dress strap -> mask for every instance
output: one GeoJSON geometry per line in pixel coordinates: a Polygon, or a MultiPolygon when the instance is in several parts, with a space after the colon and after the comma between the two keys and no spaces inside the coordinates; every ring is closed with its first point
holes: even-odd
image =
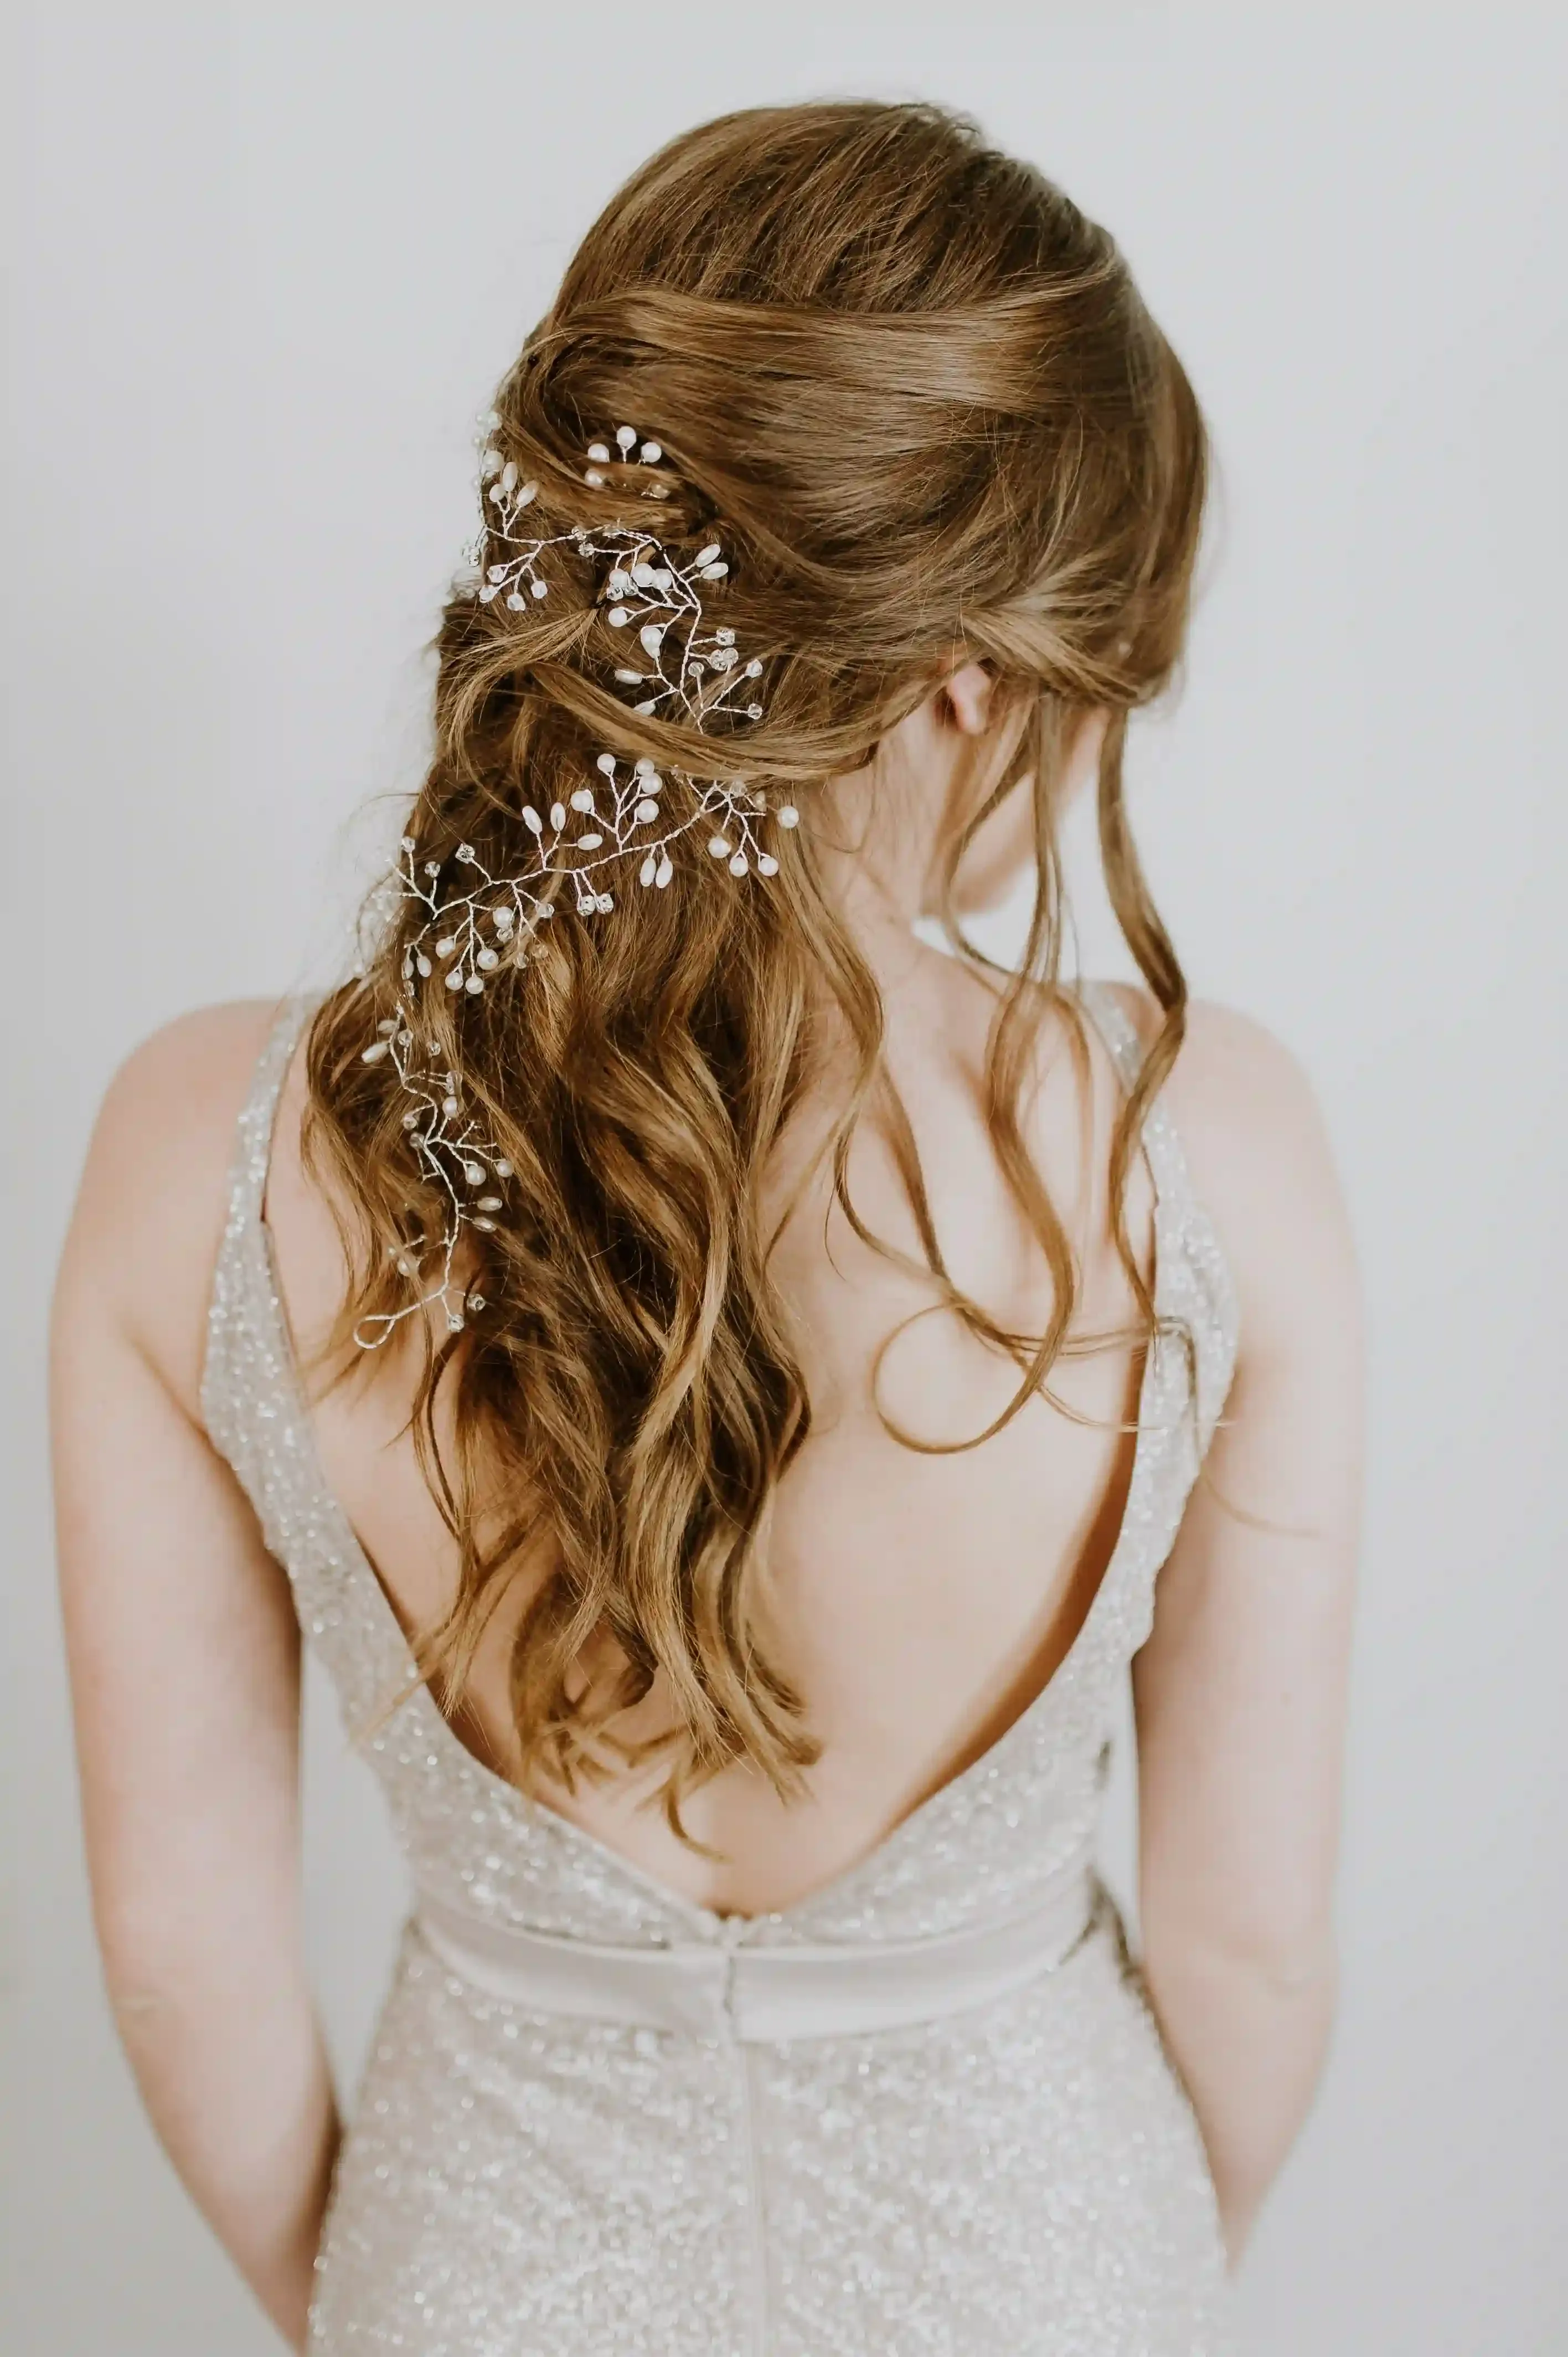
{"type": "Polygon", "coordinates": [[[280,1003],[253,1070],[245,1102],[239,1116],[230,1177],[228,1229],[234,1232],[262,1219],[274,1129],[280,1095],[295,1048],[317,1001],[308,995],[290,995],[280,1003]]]}
{"type": "MultiPolygon", "coordinates": [[[[1183,1216],[1194,1209],[1193,1186],[1179,1136],[1160,1092],[1145,1109],[1141,1142],[1162,1211],[1183,1216]]],[[[1079,980],[1076,995],[1097,1028],[1112,1059],[1125,1089],[1130,1092],[1144,1065],[1144,1045],[1133,1023],[1112,989],[1101,981],[1079,980]]]]}
{"type": "MultiPolygon", "coordinates": [[[[1239,1299],[1228,1259],[1209,1215],[1194,1187],[1183,1144],[1161,1090],[1145,1108],[1140,1142],[1155,1191],[1156,1252],[1156,1297],[1164,1313],[1186,1327],[1195,1345],[1196,1399],[1200,1452],[1207,1448],[1234,1373],[1240,1326],[1239,1299]]],[[[1101,982],[1079,981],[1076,995],[1102,1037],[1127,1089],[1134,1084],[1145,1050],[1138,1031],[1113,991],[1101,982]]]]}
{"type": "Polygon", "coordinates": [[[263,1215],[276,1108],[293,1053],[317,1002],[308,996],[292,995],[281,1000],[255,1064],[237,1123],[229,1174],[226,1217],[216,1262],[209,1303],[202,1393],[203,1412],[209,1433],[229,1455],[242,1434],[250,1392],[263,1372],[246,1344],[255,1322],[255,1304],[267,1288],[272,1270],[263,1215]]]}

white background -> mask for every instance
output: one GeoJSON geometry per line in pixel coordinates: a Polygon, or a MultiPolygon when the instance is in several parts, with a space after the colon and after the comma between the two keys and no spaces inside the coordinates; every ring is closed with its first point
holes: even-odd
{"type": "MultiPolygon", "coordinates": [[[[1184,701],[1135,740],[1136,814],[1156,890],[1198,993],[1240,1003],[1283,1032],[1316,1075],[1337,1140],[1365,1258],[1374,1335],[1373,1455],[1342,1910],[1347,1994],[1329,2079],[1245,2270],[1251,2347],[1266,2357],[1530,2357],[1568,2345],[1564,2207],[1564,1387],[1563,846],[1564,28],[1558,11],[821,5],[748,7],[71,7],[58,0],[16,17],[9,158],[16,329],[6,447],[20,544],[4,644],[15,681],[5,868],[15,1191],[6,1236],[17,1474],[4,1727],[12,1766],[5,1978],[12,2027],[13,2276],[5,2345],[18,2357],[252,2357],[273,2345],[143,2126],[100,1996],[87,1924],[51,1571],[38,1371],[47,1289],[91,1112],[113,1066],[146,1030],[192,1003],[275,992],[334,955],[352,867],[349,814],[416,775],[437,598],[470,526],[471,425],[581,231],[618,179],[667,135],[728,106],[819,93],[938,96],[1041,164],[1117,234],[1208,408],[1224,477],[1184,701]]],[[[336,2052],[353,2070],[400,1898],[384,1833],[314,1687],[309,1722],[311,1934],[336,2052]]],[[[1090,882],[1083,885],[1087,963],[1119,962],[1090,882]]]]}

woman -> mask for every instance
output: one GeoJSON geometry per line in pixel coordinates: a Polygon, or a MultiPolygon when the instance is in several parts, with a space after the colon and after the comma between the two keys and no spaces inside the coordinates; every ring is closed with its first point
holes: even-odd
{"type": "Polygon", "coordinates": [[[58,1291],[55,1375],[63,1571],[97,1920],[113,2004],[155,2122],[186,2181],[291,2345],[332,2352],[1013,2352],[1194,2357],[1226,2346],[1225,2276],[1310,2099],[1333,2004],[1330,1907],[1359,1447],[1358,1297],[1343,1212],[1309,1092],[1281,1047],[1239,1016],[1195,1006],[1140,873],[1122,801],[1126,716],[1165,685],[1180,655],[1203,499],[1206,444],[1194,396],[1108,236],[1036,175],[934,108],[835,103],[738,114],[677,140],[613,199],[498,394],[480,460],[480,533],[441,628],[434,757],[354,977],[318,1004],[205,1009],[146,1042],[113,1082],[93,1142],[58,1291]],[[301,1959],[295,1855],[296,1614],[382,1781],[409,1859],[414,1902],[352,2120],[342,2140],[301,1959]],[[1093,777],[1110,895],[1148,989],[1069,983],[1058,848],[1065,805],[1093,777]],[[1092,1867],[1110,1714],[1130,1660],[1140,1741],[1142,1971],[1092,1867]],[[1034,910],[1019,972],[990,967],[961,926],[1029,876],[1034,910]]]}

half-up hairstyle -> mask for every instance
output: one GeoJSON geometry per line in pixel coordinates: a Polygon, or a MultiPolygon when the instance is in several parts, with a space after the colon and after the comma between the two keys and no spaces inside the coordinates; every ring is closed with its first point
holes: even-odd
{"type": "MultiPolygon", "coordinates": [[[[566,1783],[666,1750],[669,1822],[693,1786],[745,1756],[787,1794],[819,1749],[762,1634],[758,1584],[770,1501],[811,1420],[759,1210],[765,1172],[813,1071],[824,996],[854,1050],[858,1075],[829,1143],[840,1203],[863,1235],[844,1177],[854,1122],[874,1101],[894,1143],[936,1295],[1019,1371],[1009,1416],[1047,1383],[1077,1307],[1074,1254],[1024,1143],[1017,1109],[1044,1003],[1056,999],[1064,913],[1054,791],[1083,718],[1109,707],[1098,776],[1101,840],[1112,905],[1165,1018],[1117,1125],[1110,1169],[1118,1245],[1147,1330],[1155,1307],[1127,1243],[1123,1196],[1144,1110],[1181,1044],[1186,985],[1139,868],[1122,799],[1125,715],[1165,687],[1181,653],[1204,496],[1207,445],[1194,394],[1111,238],[1030,167],[988,149],[972,125],[929,105],[823,103],[738,113],[688,134],[654,156],[607,205],[497,394],[494,447],[537,488],[541,535],[609,525],[642,478],[634,464],[601,486],[585,479],[585,446],[626,420],[663,447],[671,497],[647,511],[670,546],[721,532],[732,565],[716,611],[766,670],[766,714],[745,727],[746,777],[801,813],[778,875],[765,883],[697,856],[611,917],[578,915],[571,897],[477,996],[403,971],[413,919],[383,921],[362,974],[324,1002],[308,1038],[306,1153],[348,1203],[352,1278],[330,1349],[353,1362],[352,1329],[407,1297],[399,1265],[439,1239],[446,1208],[412,1163],[394,1073],[362,1056],[366,1039],[405,1002],[511,1171],[494,1232],[467,1235],[463,1330],[424,1336],[413,1434],[461,1556],[450,1610],[414,1641],[419,1668],[455,1703],[500,1592],[526,1566],[535,1577],[510,1656],[521,1765],[566,1783]],[[1015,748],[947,850],[943,912],[955,950],[983,963],[953,914],[953,878],[973,831],[1015,790],[1033,795],[1038,883],[1021,968],[996,977],[985,1108],[999,1162],[1048,1260],[1056,1305],[1043,1336],[1007,1334],[950,1283],[926,1203],[912,1137],[884,1070],[878,990],[818,872],[812,790],[870,761],[880,738],[969,660],[984,661],[1017,725],[1015,748]],[[663,1674],[675,1723],[651,1746],[621,1741],[614,1723],[663,1674]],[[450,1369],[449,1444],[438,1447],[433,1404],[450,1369]]],[[[521,610],[460,584],[441,622],[433,759],[407,831],[442,874],[464,844],[501,877],[524,858],[523,808],[569,801],[601,750],[712,776],[714,740],[628,705],[594,567],[568,556],[521,610]]]]}

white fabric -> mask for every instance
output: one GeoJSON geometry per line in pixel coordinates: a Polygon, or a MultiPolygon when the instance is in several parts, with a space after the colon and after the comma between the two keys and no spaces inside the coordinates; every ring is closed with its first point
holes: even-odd
{"type": "Polygon", "coordinates": [[[1090,1867],[1080,1864],[1025,1913],[959,1932],[857,1947],[837,1943],[805,1943],[777,1949],[737,1946],[747,1919],[732,1917],[735,1938],[653,1948],[592,1943],[495,1922],[426,1896],[415,1910],[416,1926],[437,1958],[464,1981],[533,2013],[556,2014],[705,2037],[762,2043],[882,2031],[986,2004],[1058,1965],[1076,1946],[1093,1921],[1097,1886],[1090,1867]]]}

